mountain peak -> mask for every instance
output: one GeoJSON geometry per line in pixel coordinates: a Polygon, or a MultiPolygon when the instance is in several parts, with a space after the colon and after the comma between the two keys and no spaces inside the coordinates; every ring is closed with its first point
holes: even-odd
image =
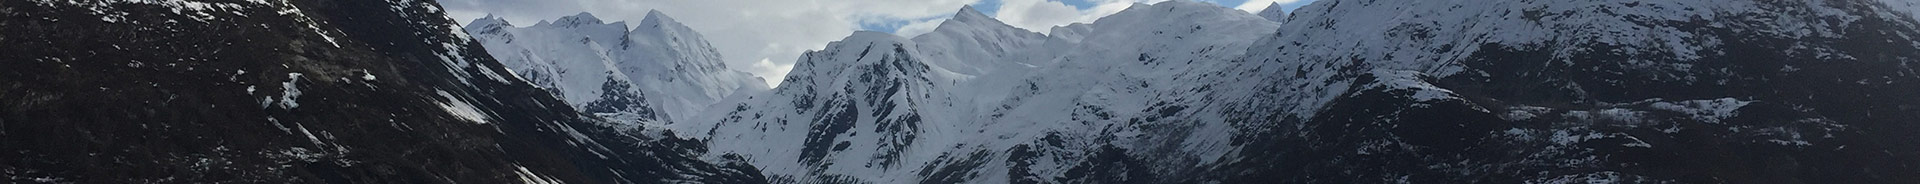
{"type": "Polygon", "coordinates": [[[842,39],[844,41],[876,43],[910,43],[905,38],[885,32],[869,31],[857,31],[842,39]]]}
{"type": "Polygon", "coordinates": [[[995,20],[982,12],[974,8],[970,5],[964,5],[950,20],[965,22],[970,22],[982,20],[995,20]]]}
{"type": "MultiPolygon", "coordinates": [[[[987,15],[969,5],[965,5],[948,20],[944,22],[938,27],[936,27],[935,32],[942,30],[963,29],[983,29],[987,28],[996,29],[1004,28],[1019,29],[987,15]],[[963,27],[972,27],[970,28],[961,28],[963,27]]],[[[1031,32],[1029,31],[1020,31],[1023,32],[1031,32]]]]}
{"type": "Polygon", "coordinates": [[[1288,12],[1284,10],[1281,4],[1275,2],[1265,8],[1256,14],[1261,17],[1271,21],[1284,23],[1289,16],[1288,12]]]}
{"type": "Polygon", "coordinates": [[[669,16],[664,13],[657,10],[650,10],[643,19],[640,24],[640,26],[645,27],[651,27],[661,25],[666,25],[678,27],[682,27],[684,26],[673,18],[669,16]]]}
{"type": "MultiPolygon", "coordinates": [[[[915,42],[906,38],[886,32],[868,31],[857,31],[837,41],[830,42],[825,51],[835,51],[843,53],[858,53],[866,51],[878,50],[883,51],[898,48],[902,49],[909,48],[913,48],[913,46],[906,46],[915,43],[915,42]]],[[[856,61],[859,59],[850,59],[846,61],[856,61]]],[[[827,67],[830,69],[837,69],[837,67],[827,67]]],[[[857,54],[861,56],[867,54],[857,54]]]]}
{"type": "Polygon", "coordinates": [[[466,27],[466,29],[487,29],[493,27],[510,27],[513,25],[503,18],[496,16],[492,14],[488,14],[486,17],[480,18],[470,21],[466,27]]]}
{"type": "Polygon", "coordinates": [[[484,18],[475,19],[472,24],[479,24],[483,23],[492,24],[503,24],[510,25],[510,23],[502,17],[499,17],[493,14],[487,14],[484,18]]]}
{"type": "Polygon", "coordinates": [[[1024,49],[1046,39],[1043,34],[1015,27],[987,16],[970,6],[963,6],[952,18],[942,23],[931,32],[914,37],[912,41],[920,43],[931,57],[944,58],[928,60],[935,65],[963,74],[983,74],[997,67],[995,63],[987,61],[1009,56],[1013,52],[1024,49]]]}
{"type": "MultiPolygon", "coordinates": [[[[837,76],[837,73],[848,70],[850,66],[866,63],[885,62],[880,58],[919,58],[917,57],[898,57],[909,55],[905,52],[916,47],[913,41],[890,33],[870,31],[857,31],[837,41],[831,42],[823,50],[811,51],[807,52],[786,79],[790,82],[797,80],[812,80],[810,76],[815,77],[826,77],[837,76]]],[[[902,59],[902,61],[921,62],[917,59],[902,59]]],[[[830,78],[821,78],[821,80],[833,80],[830,78]]]]}
{"type": "Polygon", "coordinates": [[[555,20],[552,24],[564,27],[574,27],[579,25],[598,24],[604,24],[604,22],[596,17],[590,13],[586,12],[582,12],[575,15],[562,17],[557,20],[555,20]]]}
{"type": "Polygon", "coordinates": [[[673,20],[673,18],[658,10],[649,10],[644,19],[645,20],[654,20],[670,22],[678,22],[673,20]]]}

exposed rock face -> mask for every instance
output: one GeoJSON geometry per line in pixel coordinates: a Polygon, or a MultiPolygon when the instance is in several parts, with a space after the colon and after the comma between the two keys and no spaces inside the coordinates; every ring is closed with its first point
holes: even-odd
{"type": "Polygon", "coordinates": [[[1437,1],[1327,1],[1301,8],[1274,38],[1253,47],[1246,67],[1264,73],[1250,77],[1264,94],[1239,110],[1250,112],[1234,116],[1258,122],[1275,122],[1248,137],[1241,161],[1212,170],[1224,181],[1348,182],[1445,181],[1497,183],[1537,182],[1544,183],[1599,181],[1709,183],[1896,183],[1920,180],[1912,171],[1920,162],[1920,134],[1895,130],[1913,129],[1917,100],[1908,94],[1920,91],[1911,63],[1920,57],[1920,42],[1911,1],[1686,1],[1664,2],[1616,1],[1449,2],[1437,1]]]}
{"type": "Polygon", "coordinates": [[[562,100],[513,75],[466,36],[430,1],[100,1],[82,2],[29,0],[0,2],[0,48],[0,116],[0,168],[0,179],[16,182],[139,183],[219,182],[264,183],[655,183],[675,182],[756,183],[765,181],[754,168],[737,162],[709,163],[695,158],[706,149],[701,143],[663,134],[663,130],[629,127],[579,113],[562,100]]]}
{"type": "Polygon", "coordinates": [[[983,182],[1046,183],[1394,183],[1398,182],[1553,183],[1598,181],[1710,183],[1894,183],[1920,180],[1920,134],[1914,133],[1920,84],[1910,63],[1920,60],[1920,34],[1914,1],[1497,1],[1321,0],[1277,20],[1273,11],[1260,16],[1190,1],[1137,6],[1092,23],[1058,27],[1042,39],[991,27],[964,11],[929,35],[909,40],[878,33],[860,33],[805,56],[783,86],[734,105],[730,113],[708,116],[720,123],[707,133],[717,153],[739,153],[780,182],[816,183],[983,182]]]}
{"type": "Polygon", "coordinates": [[[966,7],[932,32],[910,39],[874,32],[860,32],[804,56],[780,88],[733,104],[732,112],[708,116],[719,123],[706,133],[716,153],[738,153],[779,182],[816,183],[1088,182],[1097,183],[1158,181],[1164,169],[1186,167],[1156,166],[1163,163],[1193,165],[1201,157],[1222,155],[1230,150],[1206,144],[1226,144],[1226,134],[1186,133],[1205,128],[1221,128],[1226,124],[1157,127],[1138,124],[1163,121],[1157,117],[1189,112],[1171,101],[1184,101],[1208,90],[1195,80],[1188,80],[1228,66],[1223,60],[1240,57],[1257,37],[1269,35],[1280,25],[1245,12],[1197,2],[1173,2],[1138,6],[1093,23],[1061,27],[1048,36],[1008,26],[966,7]],[[1181,146],[1181,139],[1134,139],[1144,134],[1195,135],[1193,147],[1181,146]],[[1154,153],[1130,153],[1155,148],[1154,153]]]}

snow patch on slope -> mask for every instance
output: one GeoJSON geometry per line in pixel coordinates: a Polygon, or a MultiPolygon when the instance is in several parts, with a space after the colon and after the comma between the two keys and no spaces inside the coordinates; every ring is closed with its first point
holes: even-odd
{"type": "Polygon", "coordinates": [[[90,14],[103,16],[103,21],[112,22],[125,19],[127,12],[117,10],[113,6],[128,5],[149,5],[162,7],[177,15],[182,15],[203,22],[219,19],[213,13],[244,16],[240,11],[252,6],[267,5],[264,0],[253,0],[243,1],[249,4],[233,3],[212,3],[182,0],[104,0],[86,1],[64,0],[32,0],[42,5],[51,5],[55,3],[84,7],[90,10],[90,14]]]}
{"type": "Polygon", "coordinates": [[[467,121],[479,124],[485,124],[489,123],[488,116],[464,100],[444,91],[436,90],[436,93],[447,100],[447,102],[436,102],[442,109],[450,114],[467,121]]]}
{"type": "Polygon", "coordinates": [[[1653,108],[1689,114],[1695,119],[1706,122],[1718,123],[1723,119],[1735,116],[1738,109],[1752,103],[1752,101],[1743,101],[1732,98],[1720,98],[1722,99],[1702,100],[1694,100],[1674,102],[1655,102],[1649,105],[1653,108]]]}
{"type": "MultiPolygon", "coordinates": [[[[301,73],[288,73],[288,81],[282,82],[283,94],[284,98],[280,102],[281,107],[288,109],[298,108],[299,104],[296,100],[302,93],[298,88],[297,84],[304,75],[301,73]]],[[[249,87],[250,92],[253,87],[249,87]]]]}
{"type": "Polygon", "coordinates": [[[515,165],[515,173],[518,178],[522,183],[529,184],[562,184],[565,183],[551,177],[543,176],[533,172],[523,166],[515,165]]]}
{"type": "Polygon", "coordinates": [[[1367,88],[1373,89],[1405,90],[1414,92],[1409,97],[1416,101],[1423,102],[1429,102],[1450,99],[1459,99],[1453,91],[1427,83],[1424,78],[1425,74],[1413,71],[1374,71],[1373,73],[1376,78],[1373,83],[1367,84],[1367,88]]]}

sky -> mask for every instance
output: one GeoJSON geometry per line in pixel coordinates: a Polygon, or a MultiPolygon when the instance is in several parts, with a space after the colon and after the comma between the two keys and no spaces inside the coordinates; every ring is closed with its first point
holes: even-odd
{"type": "MultiPolygon", "coordinates": [[[[856,31],[880,31],[909,37],[928,32],[966,5],[971,5],[987,14],[1016,27],[1042,33],[1054,26],[1089,22],[1124,9],[1134,3],[1153,3],[1167,0],[440,0],[451,17],[463,23],[491,15],[506,19],[515,26],[529,26],[537,22],[587,12],[607,22],[627,21],[638,22],[651,10],[658,10],[699,32],[721,53],[728,67],[752,73],[766,79],[770,86],[776,86],[804,51],[823,49],[829,42],[839,40],[856,31]]],[[[1315,0],[1199,0],[1254,13],[1273,3],[1279,3],[1289,11],[1315,0]]]]}

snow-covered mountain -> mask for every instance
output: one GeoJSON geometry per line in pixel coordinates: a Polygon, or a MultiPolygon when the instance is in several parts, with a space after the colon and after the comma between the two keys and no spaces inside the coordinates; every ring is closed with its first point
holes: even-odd
{"type": "Polygon", "coordinates": [[[631,30],[625,22],[606,23],[591,14],[585,13],[542,22],[526,27],[516,27],[503,19],[491,16],[472,21],[465,30],[475,37],[484,47],[517,75],[557,94],[574,107],[620,120],[635,120],[653,122],[683,122],[676,115],[696,115],[710,105],[737,92],[763,91],[767,89],[762,80],[747,73],[727,68],[717,53],[701,35],[658,11],[653,11],[631,30]]]}
{"type": "Polygon", "coordinates": [[[1920,87],[1910,63],[1920,56],[1914,0],[1671,1],[1589,0],[1500,1],[1322,0],[1287,14],[1274,9],[1257,15],[1204,3],[1181,1],[1136,6],[1091,23],[1056,27],[1044,36],[1006,26],[967,7],[931,33],[911,39],[874,32],[860,32],[803,56],[781,87],[718,105],[729,111],[701,115],[714,126],[679,132],[706,138],[714,154],[738,154],[777,182],[790,183],[1360,183],[1455,182],[1508,183],[1637,182],[1730,183],[1819,182],[1870,183],[1920,181],[1920,134],[1901,131],[1916,128],[1920,87]]]}
{"type": "MultiPolygon", "coordinates": [[[[0,98],[0,177],[0,183],[765,183],[758,170],[739,162],[722,159],[709,162],[698,157],[707,149],[697,141],[679,138],[652,127],[626,127],[580,112],[552,94],[513,74],[472,40],[432,1],[292,1],[104,0],[96,1],[0,0],[0,45],[0,98]]],[[[586,24],[586,18],[567,22],[586,24]]]]}
{"type": "Polygon", "coordinates": [[[1045,35],[1013,27],[985,15],[971,6],[963,6],[960,11],[949,19],[943,22],[931,32],[910,39],[919,47],[912,48],[923,53],[926,61],[952,72],[965,75],[980,75],[991,73],[995,69],[1013,67],[1024,65],[1023,61],[1011,58],[1033,49],[1045,40],[1045,35]]]}
{"type": "Polygon", "coordinates": [[[1054,27],[1045,34],[1015,28],[967,6],[929,33],[912,38],[862,31],[803,55],[780,87],[770,89],[746,73],[728,69],[699,33],[655,11],[636,24],[610,23],[585,13],[519,27],[492,16],[458,27],[431,1],[366,1],[28,0],[1,2],[0,51],[0,163],[0,178],[14,182],[121,183],[231,182],[250,183],[554,183],[1674,183],[1914,183],[1920,174],[1920,100],[1920,17],[1920,0],[1544,0],[1520,1],[1420,0],[1320,0],[1289,13],[1273,7],[1256,14],[1189,0],[1136,5],[1093,22],[1054,27]]]}
{"type": "Polygon", "coordinates": [[[1285,23],[1291,15],[1283,9],[1282,5],[1276,2],[1269,5],[1264,9],[1255,14],[1259,16],[1271,21],[1285,23]]]}
{"type": "Polygon", "coordinates": [[[1123,149],[1155,149],[1167,152],[1154,153],[1169,162],[1191,165],[1226,154],[1227,135],[1193,135],[1197,138],[1181,141],[1134,139],[1140,135],[1159,132],[1227,128],[1218,126],[1146,127],[1137,124],[1152,116],[1179,111],[1179,107],[1163,106],[1170,101],[1197,100],[1180,98],[1208,88],[1179,78],[1194,78],[1227,66],[1225,61],[1240,57],[1258,37],[1271,34],[1279,25],[1249,13],[1196,2],[1172,2],[1153,5],[1139,5],[1092,23],[1060,27],[1048,36],[1011,27],[967,7],[930,33],[911,39],[874,32],[861,32],[804,56],[783,85],[768,93],[736,104],[732,112],[712,116],[721,123],[708,133],[714,153],[739,153],[777,181],[809,183],[873,182],[878,183],[927,182],[941,183],[964,182],[1045,181],[1103,182],[1156,171],[1140,170],[1122,172],[1086,171],[1093,168],[1107,169],[1105,158],[1126,157],[1123,149]],[[1181,150],[1207,154],[1188,155],[1172,154],[1181,150]]]}

